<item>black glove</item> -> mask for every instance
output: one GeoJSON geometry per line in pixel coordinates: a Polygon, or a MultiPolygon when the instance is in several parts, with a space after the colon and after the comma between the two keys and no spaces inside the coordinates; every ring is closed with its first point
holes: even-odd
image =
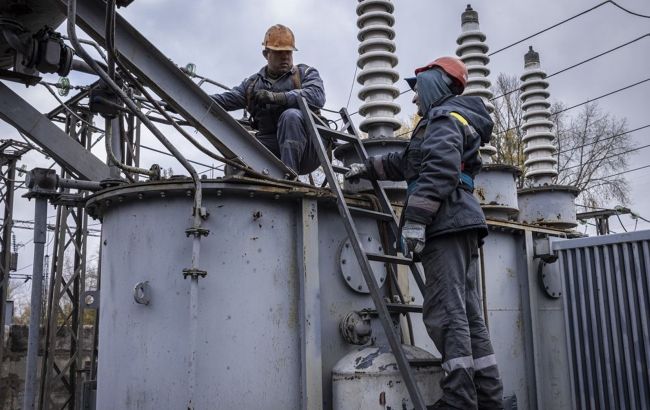
{"type": "Polygon", "coordinates": [[[285,92],[273,92],[266,90],[262,89],[257,91],[256,91],[254,95],[254,99],[255,103],[260,104],[274,104],[283,106],[287,104],[287,98],[285,92]]]}
{"type": "Polygon", "coordinates": [[[354,163],[350,165],[350,169],[344,176],[344,178],[354,184],[359,183],[360,178],[366,178],[369,176],[368,169],[366,165],[362,163],[354,163]]]}

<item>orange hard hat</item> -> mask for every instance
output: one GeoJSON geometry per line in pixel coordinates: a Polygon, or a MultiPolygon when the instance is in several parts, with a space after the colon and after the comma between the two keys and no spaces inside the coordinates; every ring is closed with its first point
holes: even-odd
{"type": "Polygon", "coordinates": [[[266,32],[262,45],[266,48],[273,50],[281,50],[296,51],[294,33],[287,27],[281,24],[277,24],[270,27],[266,32]]]}
{"type": "Polygon", "coordinates": [[[437,67],[443,70],[457,85],[461,87],[459,94],[463,91],[466,86],[468,79],[468,71],[466,66],[460,59],[453,57],[441,57],[428,64],[415,70],[415,74],[437,67]]]}

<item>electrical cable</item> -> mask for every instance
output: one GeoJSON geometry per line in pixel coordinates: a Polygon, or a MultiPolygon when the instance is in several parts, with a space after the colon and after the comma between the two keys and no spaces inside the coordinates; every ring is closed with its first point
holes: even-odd
{"type": "Polygon", "coordinates": [[[632,149],[600,158],[592,159],[580,164],[570,166],[570,167],[563,168],[563,172],[564,171],[582,166],[591,163],[601,161],[629,153],[650,147],[650,144],[649,144],[638,147],[636,147],[632,149]]]}
{"type": "MultiPolygon", "coordinates": [[[[549,114],[554,115],[568,111],[581,106],[598,100],[625,90],[635,87],[644,83],[650,81],[650,77],[624,87],[618,89],[588,100],[582,102],[555,112],[549,114]]],[[[514,130],[518,128],[518,126],[515,126],[502,131],[496,132],[495,135],[501,135],[506,133],[509,131],[514,130]]]]}
{"type": "Polygon", "coordinates": [[[352,82],[346,106],[346,110],[348,109],[353,91],[357,75],[358,67],[359,66],[355,65],[355,70],[353,76],[352,82]]]}
{"type": "Polygon", "coordinates": [[[594,6],[575,15],[561,21],[555,24],[517,41],[488,54],[488,56],[492,56],[508,49],[523,42],[555,28],[588,13],[601,7],[607,4],[611,4],[628,13],[635,16],[645,18],[650,18],[650,16],[648,16],[633,12],[624,8],[615,2],[616,1],[609,0],[608,1],[604,1],[594,6]]]}
{"type": "MultiPolygon", "coordinates": [[[[581,204],[574,204],[577,206],[589,209],[600,210],[609,210],[609,208],[597,207],[581,204]]],[[[646,222],[650,223],[650,220],[647,219],[638,214],[634,213],[633,212],[633,216],[637,219],[640,219],[646,222]]],[[[636,231],[636,226],[635,229],[636,231]]]]}
{"type": "Polygon", "coordinates": [[[611,49],[579,62],[563,69],[557,71],[551,74],[546,76],[546,79],[553,77],[559,74],[563,73],[579,66],[586,63],[594,60],[605,55],[641,40],[647,37],[650,37],[650,32],[640,36],[632,40],[611,49]]]}
{"type": "MultiPolygon", "coordinates": [[[[144,145],[141,144],[140,147],[141,148],[164,155],[173,157],[173,155],[167,152],[160,150],[144,145]]],[[[219,170],[219,168],[192,160],[188,160],[188,162],[201,166],[219,170]]]]}
{"type": "Polygon", "coordinates": [[[650,164],[643,166],[632,169],[627,170],[617,173],[608,175],[600,179],[606,180],[613,177],[623,175],[632,172],[648,168],[650,168],[650,164]]]}
{"type": "Polygon", "coordinates": [[[616,216],[622,228],[626,233],[628,232],[623,223],[621,219],[619,214],[617,213],[616,212],[616,216]]]}
{"type": "Polygon", "coordinates": [[[644,83],[650,81],[650,77],[643,80],[639,81],[635,83],[597,97],[583,102],[563,109],[552,113],[552,116],[578,107],[589,103],[597,100],[628,89],[644,83]]]}
{"type": "MultiPolygon", "coordinates": [[[[548,79],[582,65],[586,63],[594,60],[605,55],[641,40],[647,37],[650,37],[650,32],[645,34],[611,49],[574,64],[570,66],[566,67],[546,76],[545,79],[548,79]]],[[[489,101],[493,101],[511,94],[519,90],[519,87],[514,89],[510,90],[490,99],[489,101]]]]}
{"type": "MultiPolygon", "coordinates": [[[[408,89],[403,90],[399,93],[398,97],[408,92],[412,91],[410,88],[408,89]]],[[[354,115],[355,115],[359,114],[359,111],[355,111],[355,112],[348,114],[349,116],[350,117],[354,115]]],[[[341,118],[338,119],[333,122],[335,122],[341,121],[341,118]]]]}
{"type": "Polygon", "coordinates": [[[55,98],[71,115],[75,117],[80,121],[86,124],[95,131],[100,133],[104,133],[104,130],[96,127],[94,125],[83,119],[77,114],[70,109],[56,94],[51,88],[48,83],[40,82],[39,84],[43,85],[55,98]]]}
{"type": "Polygon", "coordinates": [[[575,150],[581,148],[591,145],[597,144],[604,141],[610,140],[617,137],[637,131],[643,129],[650,127],[650,124],[648,124],[643,126],[617,134],[591,142],[583,144],[573,147],[558,151],[556,154],[560,154],[575,150]]]}
{"type": "Polygon", "coordinates": [[[614,1],[610,1],[610,3],[614,5],[616,7],[628,13],[629,14],[639,17],[646,18],[650,19],[650,16],[637,13],[631,11],[621,6],[617,3],[614,1]]]}
{"type": "Polygon", "coordinates": [[[495,51],[488,54],[488,56],[492,56],[506,50],[534,37],[557,27],[579,17],[599,8],[611,2],[609,1],[604,1],[592,7],[577,14],[546,28],[524,38],[501,48],[495,51]]]}

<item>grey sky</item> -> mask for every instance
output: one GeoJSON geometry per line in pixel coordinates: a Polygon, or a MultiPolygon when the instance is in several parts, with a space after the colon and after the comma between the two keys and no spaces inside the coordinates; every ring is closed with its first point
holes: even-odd
{"type": "MultiPolygon", "coordinates": [[[[357,57],[356,0],[316,0],[224,1],[136,0],[127,8],[118,12],[177,64],[196,63],[198,73],[228,85],[235,85],[262,66],[261,43],[266,28],[277,22],[291,27],[296,35],[298,51],[293,59],[317,67],[325,82],[328,108],[337,109],[347,103],[357,57]]],[[[500,72],[519,75],[523,70],[523,56],[530,44],[540,53],[543,69],[551,73],[650,32],[650,20],[632,16],[609,4],[562,26],[493,56],[489,66],[492,71],[491,80],[500,72]]],[[[424,64],[441,55],[453,55],[460,30],[460,16],[467,3],[458,1],[394,0],[397,52],[400,62],[396,68],[402,76],[410,76],[414,68],[424,64]]],[[[551,98],[572,105],[650,77],[650,36],[639,42],[550,79],[551,98]]],[[[479,12],[481,26],[491,50],[495,50],[598,4],[595,0],[551,0],[542,2],[531,0],[481,0],[472,2],[473,8],[479,12]]],[[[650,123],[650,82],[599,101],[601,108],[618,117],[627,117],[630,129],[650,123]]],[[[632,208],[650,220],[649,169],[626,174],[632,185],[632,208]]],[[[11,86],[43,112],[57,104],[44,87],[11,86]]],[[[622,0],[618,3],[635,12],[650,16],[650,0],[622,0]]],[[[143,166],[156,162],[180,171],[181,167],[166,157],[144,151],[143,166]]],[[[414,113],[410,92],[398,99],[403,109],[399,116],[404,120],[414,113]]],[[[650,164],[650,150],[642,150],[635,154],[631,163],[632,168],[650,164]]],[[[177,135],[171,138],[193,159],[210,163],[209,159],[186,146],[177,135]]],[[[17,219],[33,219],[32,205],[21,201],[17,210],[17,219]]],[[[29,168],[50,164],[34,154],[28,154],[23,162],[29,168]]],[[[72,84],[82,85],[94,80],[89,75],[71,74],[72,84]]],[[[3,123],[0,127],[2,138],[19,138],[15,131],[3,123]]],[[[647,144],[648,129],[632,134],[637,144],[647,144]]],[[[352,113],[360,104],[356,94],[360,87],[356,82],[349,108],[352,113]]],[[[26,246],[19,266],[31,264],[31,249],[26,246]]],[[[17,232],[19,242],[27,242],[31,236],[30,231],[17,232]]],[[[624,222],[629,229],[634,228],[634,222],[625,217],[624,222]]],[[[212,93],[220,90],[208,85],[205,90],[212,93]]],[[[614,230],[621,230],[616,221],[610,221],[614,230]]],[[[649,228],[650,224],[639,222],[639,228],[649,228]]],[[[401,80],[397,87],[403,90],[407,88],[401,80]]],[[[57,76],[46,76],[49,81],[57,81],[57,76]]],[[[144,143],[160,146],[151,140],[144,143]]],[[[20,272],[30,274],[30,268],[20,272]]]]}

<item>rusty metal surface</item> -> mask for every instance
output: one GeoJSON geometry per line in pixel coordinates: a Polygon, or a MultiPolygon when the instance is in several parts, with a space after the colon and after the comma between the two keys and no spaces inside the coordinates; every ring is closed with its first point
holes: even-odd
{"type": "MultiPolygon", "coordinates": [[[[357,349],[341,359],[332,370],[333,390],[333,410],[368,409],[409,409],[413,408],[409,395],[403,382],[395,360],[388,347],[379,347],[371,346],[357,349]]],[[[413,368],[416,382],[423,393],[426,404],[431,406],[442,394],[439,382],[443,375],[443,371],[433,356],[426,351],[413,346],[403,345],[407,357],[411,360],[415,359],[431,363],[431,365],[413,368]]]]}
{"type": "Polygon", "coordinates": [[[569,229],[577,226],[575,202],[575,198],[579,194],[579,190],[575,187],[555,185],[536,187],[519,190],[518,197],[520,213],[519,212],[518,221],[527,224],[548,226],[563,229],[569,229]]]}
{"type": "MultiPolygon", "coordinates": [[[[211,180],[207,179],[202,180],[203,191],[207,194],[216,196],[229,195],[278,199],[295,199],[310,198],[317,199],[319,203],[335,205],[335,196],[328,190],[301,183],[291,183],[274,180],[261,180],[243,177],[233,176],[211,180]]],[[[101,217],[104,211],[111,206],[131,201],[149,199],[160,197],[191,197],[194,187],[189,178],[182,177],[160,181],[154,181],[111,187],[90,196],[87,202],[88,211],[94,217],[101,217]]],[[[350,206],[364,207],[371,209],[372,205],[367,196],[360,194],[350,194],[345,196],[350,206]]]]}
{"type": "MultiPolygon", "coordinates": [[[[230,179],[226,181],[205,181],[204,201],[210,216],[205,224],[211,233],[205,240],[202,267],[208,271],[206,278],[201,280],[199,314],[200,325],[197,378],[197,408],[208,408],[217,401],[225,408],[257,408],[262,402],[268,408],[301,409],[301,347],[299,264],[303,263],[297,254],[301,212],[300,198],[311,198],[318,203],[318,261],[323,409],[332,409],[331,371],[338,360],[356,347],[343,341],[339,333],[339,322],[348,312],[372,308],[370,297],[351,290],[341,275],[336,255],[347,235],[329,192],[302,186],[264,182],[255,185],[247,179],[230,179]]],[[[182,270],[191,250],[191,241],[183,236],[188,223],[187,209],[192,203],[190,182],[183,180],[141,184],[108,189],[95,195],[87,207],[103,218],[102,275],[100,322],[100,349],[97,400],[99,409],[115,408],[134,409],[181,408],[186,399],[187,321],[189,283],[183,279],[182,270]],[[138,304],[133,297],[134,285],[148,280],[150,304],[138,304]]],[[[376,221],[360,217],[356,222],[360,230],[379,238],[376,221]]],[[[368,206],[361,195],[348,199],[358,206],[368,206]]]]}
{"type": "Polygon", "coordinates": [[[507,165],[503,165],[489,164],[482,167],[481,171],[475,178],[475,188],[474,195],[479,201],[486,217],[503,220],[509,220],[515,218],[519,211],[518,206],[516,178],[521,173],[518,168],[507,165]]]}

